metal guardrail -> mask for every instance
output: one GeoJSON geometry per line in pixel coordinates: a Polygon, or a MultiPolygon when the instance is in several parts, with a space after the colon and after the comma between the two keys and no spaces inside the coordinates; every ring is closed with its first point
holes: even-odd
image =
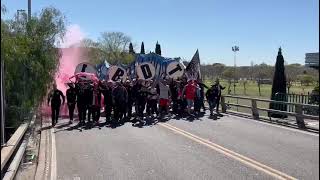
{"type": "Polygon", "coordinates": [[[29,124],[29,123],[30,122],[21,124],[15,132],[8,141],[5,146],[2,147],[1,152],[1,174],[4,174],[4,166],[5,168],[7,164],[8,165],[9,160],[14,156],[17,149],[20,148],[21,142],[28,128],[29,124]]]}
{"type": "Polygon", "coordinates": [[[296,117],[296,121],[299,128],[306,128],[304,120],[306,118],[319,121],[319,116],[308,115],[303,113],[303,109],[307,108],[305,107],[318,108],[319,110],[319,106],[317,105],[304,104],[288,102],[271,100],[266,99],[262,99],[246,97],[239,96],[223,95],[225,96],[221,96],[221,104],[222,112],[226,112],[227,110],[227,106],[233,106],[247,108],[251,109],[253,119],[259,120],[259,110],[279,114],[294,116],[296,117]],[[292,105],[295,106],[295,112],[290,112],[271,109],[257,107],[257,103],[258,101],[271,103],[280,104],[292,105]],[[238,104],[231,103],[227,103],[225,102],[225,98],[231,98],[249,100],[251,101],[251,106],[238,104]]]}

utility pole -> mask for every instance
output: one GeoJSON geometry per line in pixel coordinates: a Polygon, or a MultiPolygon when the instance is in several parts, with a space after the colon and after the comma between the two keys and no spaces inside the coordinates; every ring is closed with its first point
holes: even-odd
{"type": "Polygon", "coordinates": [[[28,21],[30,21],[31,17],[31,0],[28,0],[28,21]]]}
{"type": "Polygon", "coordinates": [[[1,98],[1,147],[6,145],[5,136],[5,106],[4,108],[5,104],[5,100],[4,91],[5,91],[4,84],[4,59],[1,59],[1,80],[0,84],[1,88],[1,96],[0,94],[1,98]]]}

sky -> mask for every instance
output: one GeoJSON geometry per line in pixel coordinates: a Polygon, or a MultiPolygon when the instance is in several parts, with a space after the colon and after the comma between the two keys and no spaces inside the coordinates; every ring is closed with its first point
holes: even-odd
{"type": "MultiPolygon", "coordinates": [[[[146,52],[154,51],[156,41],[160,43],[163,57],[179,57],[190,60],[198,48],[202,63],[222,63],[229,65],[234,65],[234,53],[231,46],[239,46],[239,51],[236,55],[236,66],[264,63],[274,65],[279,47],[281,46],[284,58],[288,64],[295,63],[305,64],[305,53],[314,52],[319,52],[319,0],[313,0],[198,0],[112,0],[93,0],[89,1],[81,0],[32,0],[32,14],[40,12],[42,8],[52,6],[60,10],[66,17],[69,28],[78,29],[80,38],[90,38],[96,41],[102,32],[120,31],[131,37],[134,44],[136,52],[140,52],[140,43],[144,42],[146,52]]],[[[12,17],[18,9],[27,9],[27,0],[2,0],[8,11],[6,17],[12,17]]]]}

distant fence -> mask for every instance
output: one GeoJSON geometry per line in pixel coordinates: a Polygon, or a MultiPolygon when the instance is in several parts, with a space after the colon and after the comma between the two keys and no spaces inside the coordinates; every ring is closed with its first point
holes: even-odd
{"type": "Polygon", "coordinates": [[[221,97],[221,104],[222,112],[226,112],[228,108],[226,107],[231,106],[233,106],[251,109],[251,111],[253,119],[260,119],[259,116],[259,110],[268,112],[276,114],[281,114],[289,116],[293,116],[296,118],[296,122],[299,128],[306,128],[304,120],[305,119],[319,120],[319,116],[309,115],[311,114],[306,114],[305,111],[307,109],[315,109],[319,114],[319,105],[313,105],[301,103],[297,103],[281,101],[277,101],[265,99],[252,98],[246,97],[226,95],[225,95],[221,97]],[[294,106],[294,112],[282,111],[273,109],[265,108],[258,107],[257,104],[258,101],[270,103],[280,104],[284,104],[288,106],[294,106]],[[227,98],[242,99],[251,101],[251,105],[247,105],[231,103],[226,103],[225,98],[227,98]]]}
{"type": "MultiPolygon", "coordinates": [[[[290,94],[280,93],[276,93],[276,99],[280,100],[281,101],[285,101],[290,103],[309,104],[315,104],[316,101],[319,102],[319,100],[315,99],[320,97],[318,96],[313,95],[308,92],[308,94],[307,95],[297,94],[290,94]]],[[[318,108],[310,107],[312,108],[304,108],[303,110],[305,114],[315,115],[319,115],[319,111],[318,108]]],[[[287,107],[287,111],[290,112],[295,112],[295,106],[291,105],[290,105],[288,106],[287,107]]]]}

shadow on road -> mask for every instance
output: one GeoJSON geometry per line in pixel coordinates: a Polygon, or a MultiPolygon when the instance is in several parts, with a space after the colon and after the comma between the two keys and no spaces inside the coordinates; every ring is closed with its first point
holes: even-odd
{"type": "MultiPolygon", "coordinates": [[[[98,122],[91,122],[93,121],[83,123],[79,123],[78,119],[75,119],[74,123],[64,122],[55,126],[56,131],[53,133],[57,133],[63,131],[68,131],[79,130],[77,131],[81,132],[84,130],[97,129],[101,130],[104,126],[105,127],[113,129],[118,128],[126,124],[127,123],[131,123],[133,127],[142,128],[147,127],[151,127],[155,125],[159,122],[166,122],[174,120],[182,120],[190,122],[198,121],[202,121],[204,117],[208,118],[209,119],[216,120],[220,119],[221,115],[214,114],[214,115],[206,117],[206,113],[205,112],[201,112],[197,114],[190,115],[186,113],[176,114],[172,113],[172,114],[165,115],[161,117],[147,117],[147,115],[144,116],[143,120],[133,117],[134,118],[125,118],[121,121],[109,120],[108,121],[100,119],[100,121],[98,122]]],[[[40,130],[44,130],[52,128],[51,126],[46,126],[48,127],[44,127],[40,130]]]]}

